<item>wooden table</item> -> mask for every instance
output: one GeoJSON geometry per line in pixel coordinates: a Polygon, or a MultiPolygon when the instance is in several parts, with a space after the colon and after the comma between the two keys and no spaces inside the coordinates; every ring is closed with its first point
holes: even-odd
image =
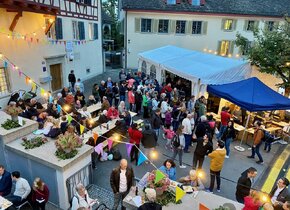
{"type": "Polygon", "coordinates": [[[87,111],[91,113],[91,114],[96,111],[100,110],[102,105],[100,101],[99,103],[95,104],[92,105],[87,107],[87,111]]]}
{"type": "Polygon", "coordinates": [[[0,197],[0,209],[3,210],[4,210],[8,208],[13,205],[13,203],[1,196],[0,197]]]}
{"type": "Polygon", "coordinates": [[[234,123],[234,129],[238,131],[239,132],[245,130],[245,127],[241,125],[234,123]]]}
{"type": "Polygon", "coordinates": [[[289,126],[290,124],[282,121],[280,122],[278,122],[272,121],[272,124],[282,127],[289,126]]]}

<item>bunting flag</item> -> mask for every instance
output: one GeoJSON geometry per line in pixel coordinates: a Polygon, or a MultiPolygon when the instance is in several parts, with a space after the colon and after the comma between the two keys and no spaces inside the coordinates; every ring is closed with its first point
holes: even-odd
{"type": "Polygon", "coordinates": [[[157,183],[164,178],[165,178],[165,176],[160,170],[156,170],[155,181],[155,185],[157,183]]]}
{"type": "Polygon", "coordinates": [[[113,143],[113,141],[109,138],[107,139],[108,145],[109,152],[111,150],[113,143]]]}
{"type": "Polygon", "coordinates": [[[72,120],[71,114],[70,116],[68,113],[67,118],[68,124],[70,124],[72,120]]]}
{"type": "Polygon", "coordinates": [[[145,161],[149,159],[147,158],[141,151],[139,156],[137,165],[139,166],[140,165],[145,161]]]}
{"type": "Polygon", "coordinates": [[[205,206],[205,205],[200,203],[199,206],[199,210],[211,210],[205,206]]]}
{"type": "Polygon", "coordinates": [[[5,60],[3,64],[4,68],[7,68],[8,66],[8,62],[6,61],[5,60]]]}
{"type": "Polygon", "coordinates": [[[130,155],[132,148],[133,145],[128,143],[126,143],[126,148],[128,157],[130,157],[130,155]]]}
{"type": "Polygon", "coordinates": [[[27,84],[28,85],[30,81],[30,79],[27,75],[25,78],[26,85],[27,84]]]}
{"type": "Polygon", "coordinates": [[[40,91],[41,95],[44,95],[45,91],[43,88],[40,88],[40,91]]]}
{"type": "Polygon", "coordinates": [[[53,103],[53,98],[50,94],[49,99],[49,103],[53,103]]]}
{"type": "Polygon", "coordinates": [[[82,135],[84,131],[85,127],[82,125],[80,125],[80,134],[82,135]]]}
{"type": "Polygon", "coordinates": [[[103,153],[103,143],[98,144],[97,147],[96,145],[94,149],[97,154],[99,155],[103,153]]]}
{"type": "Polygon", "coordinates": [[[57,108],[58,113],[60,113],[62,109],[60,105],[58,103],[57,108]]]}
{"type": "Polygon", "coordinates": [[[36,88],[36,85],[33,81],[32,86],[32,87],[31,91],[34,92],[35,92],[36,88]]]}
{"type": "Polygon", "coordinates": [[[22,71],[20,70],[18,72],[20,78],[22,75],[22,71]]]}
{"type": "Polygon", "coordinates": [[[98,138],[98,134],[94,132],[93,135],[94,140],[96,141],[98,138]]]}
{"type": "Polygon", "coordinates": [[[181,188],[177,186],[176,189],[176,202],[182,199],[182,197],[186,194],[181,188]]]}

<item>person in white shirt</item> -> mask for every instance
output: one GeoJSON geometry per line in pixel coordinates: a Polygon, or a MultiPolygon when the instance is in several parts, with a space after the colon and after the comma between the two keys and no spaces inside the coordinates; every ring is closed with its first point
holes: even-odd
{"type": "Polygon", "coordinates": [[[290,200],[290,195],[288,190],[287,187],[289,185],[289,181],[286,177],[282,177],[277,181],[277,185],[273,188],[269,195],[270,195],[272,204],[273,204],[275,210],[280,210],[284,209],[282,207],[285,202],[290,200]]]}
{"type": "MultiPolygon", "coordinates": [[[[192,127],[191,118],[192,118],[191,114],[188,114],[186,118],[184,120],[183,118],[182,124],[184,127],[183,132],[185,139],[185,144],[184,151],[185,153],[189,153],[188,149],[190,144],[191,144],[192,134],[192,127]]],[[[194,127],[194,122],[193,125],[194,127]]]]}
{"type": "Polygon", "coordinates": [[[195,112],[195,97],[196,96],[192,95],[190,100],[188,101],[187,105],[187,109],[189,113],[195,112]]]}
{"type": "Polygon", "coordinates": [[[120,166],[114,169],[111,174],[110,179],[111,188],[112,188],[114,195],[114,203],[113,210],[117,210],[118,206],[121,201],[122,210],[123,210],[127,209],[122,205],[123,198],[124,199],[129,192],[131,188],[134,188],[134,174],[133,169],[128,167],[128,164],[126,159],[122,159],[120,162],[120,166]]]}
{"type": "Polygon", "coordinates": [[[31,188],[27,180],[21,177],[20,178],[20,173],[19,171],[15,171],[11,173],[12,178],[13,179],[11,180],[16,182],[14,194],[9,196],[5,197],[6,199],[13,203],[14,206],[17,206],[21,204],[27,198],[31,191],[31,188]]]}
{"type": "Polygon", "coordinates": [[[79,87],[80,92],[84,93],[84,84],[82,83],[80,78],[78,78],[77,81],[74,86],[74,91],[76,92],[78,89],[79,87]]]}
{"type": "Polygon", "coordinates": [[[165,118],[165,114],[167,111],[169,107],[168,102],[168,98],[166,98],[162,101],[161,105],[160,109],[161,107],[161,118],[164,125],[165,118]]]}
{"type": "Polygon", "coordinates": [[[76,192],[73,198],[72,199],[72,205],[71,210],[76,210],[82,207],[83,207],[87,210],[92,210],[92,206],[97,203],[99,202],[95,199],[90,198],[85,187],[84,188],[83,184],[78,184],[76,187],[76,192]]]}

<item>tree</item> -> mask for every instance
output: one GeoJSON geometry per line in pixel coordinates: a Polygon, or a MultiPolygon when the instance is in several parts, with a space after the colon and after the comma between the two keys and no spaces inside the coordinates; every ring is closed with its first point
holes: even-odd
{"type": "Polygon", "coordinates": [[[111,31],[111,37],[114,41],[116,48],[115,46],[115,50],[120,49],[123,47],[124,43],[124,37],[121,33],[120,35],[120,22],[118,22],[117,13],[117,8],[118,0],[107,0],[102,3],[102,6],[105,12],[112,18],[111,31]]]}
{"type": "Polygon", "coordinates": [[[254,39],[253,44],[249,47],[249,40],[238,33],[235,43],[250,61],[252,64],[257,66],[261,72],[262,72],[274,75],[282,79],[282,83],[277,85],[285,89],[285,96],[289,98],[290,88],[290,26],[289,19],[285,18],[285,22],[282,26],[271,31],[267,30],[254,30],[254,39]]]}

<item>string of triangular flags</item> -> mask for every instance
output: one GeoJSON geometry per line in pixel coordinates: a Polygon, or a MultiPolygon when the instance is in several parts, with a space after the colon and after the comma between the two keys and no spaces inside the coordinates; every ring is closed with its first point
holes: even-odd
{"type": "MultiPolygon", "coordinates": [[[[138,159],[137,165],[139,166],[146,161],[150,161],[149,162],[156,170],[155,184],[161,180],[166,177],[148,158],[136,145],[128,142],[124,142],[110,138],[100,135],[96,132],[93,132],[93,137],[95,141],[96,141],[98,137],[102,137],[106,139],[108,143],[108,149],[110,150],[112,147],[114,142],[119,143],[125,144],[126,146],[128,156],[130,157],[130,153],[134,145],[139,152],[140,153],[138,159]]],[[[32,89],[36,90],[37,86],[38,87],[40,88],[40,92],[42,95],[49,94],[49,92],[44,89],[21,70],[13,63],[7,58],[4,55],[0,54],[0,59],[5,63],[4,67],[7,69],[10,65],[14,71],[17,70],[20,77],[23,75],[25,76],[25,81],[27,85],[31,84],[32,89]]],[[[67,116],[68,124],[70,124],[73,120],[70,114],[65,111],[60,105],[57,105],[57,109],[58,113],[61,113],[61,111],[67,116]]],[[[177,186],[176,189],[176,201],[180,200],[185,194],[185,193],[182,189],[177,186]]],[[[99,154],[103,153],[103,143],[99,143],[94,149],[97,154],[99,154]]],[[[78,122],[75,122],[79,124],[80,130],[80,131],[81,136],[86,128],[86,127],[78,122]]],[[[120,134],[118,134],[124,138],[126,138],[126,137],[120,134]]],[[[52,98],[50,95],[49,96],[52,98]]]]}

